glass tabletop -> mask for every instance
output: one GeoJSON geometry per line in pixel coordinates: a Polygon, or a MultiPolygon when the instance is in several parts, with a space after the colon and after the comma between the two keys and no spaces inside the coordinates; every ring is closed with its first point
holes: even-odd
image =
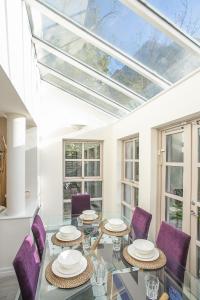
{"type": "MultiPolygon", "coordinates": [[[[52,218],[51,226],[47,227],[47,232],[46,245],[42,260],[36,295],[36,299],[54,299],[59,300],[68,299],[87,300],[94,299],[99,300],[110,299],[125,300],[138,299],[136,300],[151,299],[146,296],[147,290],[147,279],[152,275],[159,280],[158,298],[165,292],[169,295],[170,299],[185,299],[200,299],[200,289],[199,280],[190,274],[187,270],[183,270],[184,278],[183,282],[174,277],[166,267],[157,270],[147,271],[132,266],[127,263],[123,257],[122,250],[131,242],[127,235],[120,239],[121,246],[119,251],[114,250],[115,237],[104,234],[101,238],[95,250],[92,250],[92,246],[99,237],[99,229],[100,219],[96,220],[93,224],[85,225],[78,227],[77,222],[77,217],[69,218],[63,221],[59,220],[59,217],[52,218]],[[89,256],[93,262],[94,270],[92,278],[86,283],[79,287],[70,289],[63,289],[57,288],[48,283],[45,277],[45,270],[48,264],[56,258],[62,251],[68,249],[76,249],[81,251],[85,257],[89,256]],[[90,249],[85,249],[84,245],[80,244],[72,247],[61,247],[53,245],[51,238],[53,234],[58,231],[61,225],[72,224],[76,226],[86,235],[90,237],[91,243],[90,249]],[[99,284],[99,277],[101,280],[99,284]]],[[[182,267],[177,265],[177,268],[182,269],[182,267]]],[[[114,213],[113,217],[118,216],[114,213]]],[[[107,213],[107,218],[110,216],[107,213]]]]}

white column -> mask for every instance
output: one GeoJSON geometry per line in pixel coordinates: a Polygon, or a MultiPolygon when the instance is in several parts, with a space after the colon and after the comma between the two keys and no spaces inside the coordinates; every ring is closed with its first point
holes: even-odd
{"type": "Polygon", "coordinates": [[[7,215],[19,215],[25,213],[25,145],[26,125],[26,121],[25,117],[13,114],[8,114],[7,117],[7,215]]]}

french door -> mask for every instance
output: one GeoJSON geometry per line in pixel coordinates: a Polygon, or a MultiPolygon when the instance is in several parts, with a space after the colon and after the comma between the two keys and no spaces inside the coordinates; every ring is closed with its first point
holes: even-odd
{"type": "Polygon", "coordinates": [[[161,220],[164,220],[183,231],[191,235],[191,243],[189,259],[189,265],[192,272],[200,277],[200,125],[195,121],[183,125],[168,129],[162,131],[161,136],[160,161],[161,169],[161,220]]]}

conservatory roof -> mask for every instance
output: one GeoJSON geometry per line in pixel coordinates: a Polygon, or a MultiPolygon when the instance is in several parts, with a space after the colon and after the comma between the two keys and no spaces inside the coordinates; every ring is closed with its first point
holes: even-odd
{"type": "Polygon", "coordinates": [[[158,0],[141,1],[137,0],[26,0],[33,37],[41,79],[112,115],[117,118],[121,118],[162,91],[167,89],[175,83],[193,71],[200,67],[200,9],[199,0],[172,0],[168,1],[158,0]]]}

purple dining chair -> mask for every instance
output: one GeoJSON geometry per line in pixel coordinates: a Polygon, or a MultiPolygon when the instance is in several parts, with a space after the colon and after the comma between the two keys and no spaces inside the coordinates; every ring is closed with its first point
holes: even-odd
{"type": "Polygon", "coordinates": [[[29,235],[27,236],[26,236],[13,262],[13,264],[21,291],[21,295],[23,300],[34,300],[37,286],[38,279],[40,268],[40,260],[37,249],[31,236],[29,235]]]}
{"type": "Polygon", "coordinates": [[[147,239],[150,225],[152,217],[152,215],[148,212],[139,207],[136,207],[133,213],[131,224],[131,228],[130,237],[132,239],[147,239]]]}
{"type": "Polygon", "coordinates": [[[39,215],[36,215],[33,222],[32,227],[31,227],[35,241],[37,245],[40,258],[41,260],[42,258],[43,252],[45,247],[46,233],[43,223],[39,215]]]}
{"type": "Polygon", "coordinates": [[[75,194],[77,195],[72,195],[72,215],[80,215],[84,209],[85,210],[90,209],[90,195],[88,194],[75,194]]]}
{"type": "Polygon", "coordinates": [[[184,276],[184,272],[186,265],[187,257],[190,243],[191,237],[187,234],[167,223],[163,221],[161,224],[158,235],[156,243],[158,248],[159,248],[163,251],[167,258],[167,260],[166,269],[169,270],[172,275],[177,279],[181,281],[183,281],[184,276]]]}

